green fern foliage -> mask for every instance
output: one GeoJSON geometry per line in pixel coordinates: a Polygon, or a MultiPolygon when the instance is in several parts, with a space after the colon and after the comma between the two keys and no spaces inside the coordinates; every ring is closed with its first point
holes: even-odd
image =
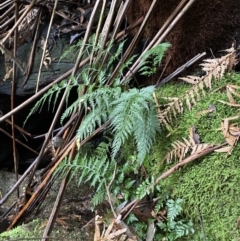
{"type": "Polygon", "coordinates": [[[84,155],[77,154],[73,161],[70,161],[66,158],[59,166],[56,171],[56,174],[60,174],[62,176],[66,176],[66,173],[70,172],[70,181],[76,174],[78,177],[78,185],[88,182],[92,187],[97,187],[96,192],[101,189],[104,188],[106,177],[109,176],[111,177],[110,173],[112,173],[114,168],[114,164],[108,161],[108,154],[107,156],[108,149],[107,144],[103,142],[98,147],[94,153],[90,156],[86,154],[84,155]]]}
{"type": "Polygon", "coordinates": [[[168,48],[171,46],[169,43],[162,43],[148,50],[143,54],[141,58],[140,69],[140,73],[143,75],[150,76],[156,72],[157,68],[157,67],[162,60],[163,57],[168,48]]]}
{"type": "Polygon", "coordinates": [[[191,221],[187,222],[187,223],[183,220],[182,220],[178,217],[180,216],[182,211],[182,207],[181,205],[183,201],[182,199],[175,199],[177,200],[168,199],[166,203],[167,211],[167,222],[161,222],[157,223],[157,226],[166,233],[165,240],[174,241],[172,240],[177,240],[177,239],[188,235],[194,233],[193,225],[191,221]]]}
{"type": "MultiPolygon", "coordinates": [[[[123,184],[127,190],[125,194],[125,198],[130,198],[131,194],[130,190],[134,189],[135,181],[126,175],[137,172],[143,163],[146,156],[149,152],[160,129],[156,105],[153,98],[153,94],[155,87],[151,86],[140,89],[134,88],[130,89],[126,80],[123,84],[124,75],[130,68],[137,56],[132,56],[123,63],[121,63],[121,56],[125,43],[124,41],[117,45],[111,40],[105,48],[103,45],[100,37],[98,42],[90,41],[85,46],[84,54],[89,53],[90,58],[87,64],[78,71],[76,76],[72,76],[68,81],[64,81],[59,84],[54,85],[38,102],[29,115],[38,110],[48,99],[49,105],[52,101],[56,106],[56,99],[64,88],[66,95],[66,103],[73,90],[77,92],[77,98],[71,103],[67,107],[61,116],[60,123],[62,123],[73,114],[78,113],[82,113],[79,127],[77,128],[75,138],[78,145],[78,153],[73,160],[64,159],[58,167],[55,173],[64,176],[69,172],[71,181],[74,176],[78,176],[79,185],[86,182],[91,186],[96,188],[96,194],[93,201],[94,205],[100,203],[106,196],[106,185],[113,181],[109,191],[113,193],[117,194],[122,192],[121,188],[123,184]],[[85,150],[86,146],[79,144],[85,139],[92,135],[94,131],[105,124],[104,132],[108,133],[112,137],[106,142],[100,143],[97,147],[93,147],[90,153],[85,150]],[[121,64],[116,74],[112,80],[112,74],[117,61],[121,64]],[[131,153],[125,156],[122,154],[126,145],[130,145],[131,153]],[[129,160],[129,155],[134,156],[134,161],[129,160]],[[129,183],[125,183],[126,179],[129,183]]],[[[162,59],[165,52],[170,44],[161,44],[145,52],[140,61],[140,73],[144,75],[149,75],[155,72],[157,66],[162,59]]],[[[147,181],[142,185],[144,188],[149,186],[153,179],[147,181]]],[[[142,190],[141,197],[149,193],[142,190]]]]}
{"type": "Polygon", "coordinates": [[[142,89],[141,90],[133,89],[123,93],[120,98],[112,102],[113,109],[110,116],[111,124],[111,128],[114,135],[113,146],[112,144],[113,150],[112,154],[114,158],[115,157],[122,145],[129,137],[133,137],[134,142],[136,143],[138,155],[138,161],[141,162],[144,160],[145,156],[148,152],[155,138],[156,133],[159,131],[159,125],[156,113],[156,111],[152,96],[154,89],[153,85],[142,89]]]}
{"type": "Polygon", "coordinates": [[[140,184],[136,191],[137,198],[140,200],[144,198],[145,196],[151,194],[149,193],[153,193],[154,189],[154,179],[152,175],[151,178],[147,178],[145,181],[140,184]]]}

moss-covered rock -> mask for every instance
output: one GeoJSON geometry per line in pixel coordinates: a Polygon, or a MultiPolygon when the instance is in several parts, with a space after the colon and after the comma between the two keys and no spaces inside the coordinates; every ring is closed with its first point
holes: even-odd
{"type": "MultiPolygon", "coordinates": [[[[240,235],[237,225],[237,221],[240,215],[240,174],[240,159],[239,155],[240,147],[238,143],[230,154],[215,152],[194,161],[173,174],[161,182],[163,189],[170,191],[173,198],[183,198],[185,202],[184,211],[188,219],[191,218],[194,222],[196,232],[193,237],[186,240],[203,240],[205,234],[208,240],[237,240],[240,235]]],[[[200,138],[201,143],[218,144],[222,143],[226,141],[221,130],[218,130],[221,126],[223,119],[238,115],[238,108],[224,104],[219,101],[224,101],[229,102],[226,92],[226,85],[236,85],[240,86],[240,74],[235,73],[227,75],[219,81],[215,79],[211,90],[207,90],[205,97],[200,92],[201,98],[189,112],[184,104],[184,113],[173,119],[172,124],[171,135],[165,137],[170,131],[163,131],[156,143],[153,154],[156,161],[156,172],[161,173],[175,165],[178,160],[172,160],[172,162],[159,165],[159,163],[166,154],[174,148],[170,145],[176,140],[183,141],[182,138],[189,139],[189,128],[194,126],[200,138]],[[215,106],[217,110],[209,114],[203,111],[208,109],[210,104],[215,106]]],[[[164,101],[163,97],[174,96],[181,97],[189,86],[185,84],[180,83],[175,85],[167,85],[162,87],[157,94],[160,102],[164,101]]],[[[240,119],[229,120],[229,123],[234,123],[238,126],[240,123],[240,119]]],[[[235,96],[236,103],[239,103],[239,98],[235,96]]]]}

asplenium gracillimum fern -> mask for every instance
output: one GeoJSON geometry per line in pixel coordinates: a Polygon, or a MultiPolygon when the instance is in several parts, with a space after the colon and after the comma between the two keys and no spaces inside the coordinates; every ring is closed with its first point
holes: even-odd
{"type": "MultiPolygon", "coordinates": [[[[109,183],[113,175],[114,168],[116,167],[116,179],[122,175],[122,180],[126,175],[125,170],[122,169],[122,164],[116,166],[117,157],[127,143],[131,145],[131,154],[136,156],[136,162],[131,167],[131,171],[138,170],[144,159],[151,147],[156,135],[159,130],[159,122],[157,116],[156,107],[153,98],[154,86],[150,86],[142,89],[128,88],[129,78],[123,82],[124,74],[128,71],[134,60],[134,55],[122,63],[110,86],[107,84],[111,78],[114,62],[119,59],[123,49],[123,42],[118,46],[116,52],[112,51],[112,42],[109,47],[98,53],[91,64],[87,64],[81,68],[76,77],[72,75],[67,86],[66,81],[56,85],[37,103],[37,107],[41,106],[47,99],[53,99],[54,94],[58,95],[62,89],[67,87],[67,100],[72,91],[77,91],[77,99],[71,103],[62,114],[61,123],[72,114],[80,112],[84,114],[79,127],[76,132],[76,138],[80,153],[84,147],[80,147],[80,142],[89,136],[99,127],[104,124],[108,123],[104,130],[112,136],[108,143],[109,149],[104,155],[92,151],[90,156],[82,154],[77,155],[72,162],[67,160],[63,161],[56,172],[65,174],[71,171],[73,176],[78,171],[80,184],[84,180],[88,180],[92,186],[96,186],[103,191],[105,182],[109,183]],[[108,60],[105,62],[101,60],[107,56],[108,60]]],[[[139,72],[145,75],[149,75],[153,70],[162,58],[164,53],[170,44],[162,44],[148,51],[143,55],[139,72]],[[148,65],[147,69],[145,65],[148,65]]],[[[101,46],[96,44],[94,51],[101,50],[101,46]]],[[[128,162],[128,157],[124,156],[124,162],[128,162]]]]}
{"type": "Polygon", "coordinates": [[[121,93],[121,89],[118,87],[112,88],[104,87],[93,92],[82,96],[82,100],[87,103],[91,110],[86,116],[82,122],[77,132],[76,139],[80,142],[92,133],[97,128],[109,120],[110,124],[107,130],[113,135],[112,148],[112,157],[114,158],[125,142],[131,137],[136,146],[138,155],[137,155],[139,162],[142,162],[145,156],[150,149],[155,138],[156,133],[159,131],[159,124],[152,95],[154,91],[154,86],[149,86],[140,90],[136,89],[131,89],[125,92],[121,93]]]}

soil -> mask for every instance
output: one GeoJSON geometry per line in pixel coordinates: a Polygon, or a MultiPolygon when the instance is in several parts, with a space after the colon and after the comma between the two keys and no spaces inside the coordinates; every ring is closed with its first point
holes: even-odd
{"type": "MultiPolygon", "coordinates": [[[[58,214],[57,219],[53,231],[51,235],[52,238],[57,238],[61,240],[92,240],[94,232],[94,218],[95,214],[92,210],[91,197],[94,191],[90,189],[86,184],[78,188],[77,177],[75,181],[70,182],[66,190],[62,203],[61,208],[58,214]]],[[[43,233],[50,215],[60,186],[61,180],[59,179],[55,183],[37,214],[32,214],[28,219],[28,223],[23,224],[23,228],[26,228],[31,231],[35,230],[33,235],[40,238],[43,233]],[[36,219],[38,219],[38,222],[31,222],[36,219]]],[[[0,193],[2,198],[7,193],[15,182],[15,174],[8,172],[0,171],[0,193]]],[[[7,210],[16,200],[16,194],[14,193],[3,206],[1,210],[0,209],[0,214],[7,210]]],[[[0,223],[0,232],[3,232],[8,227],[9,223],[6,219],[0,223]]],[[[25,184],[24,182],[20,187],[20,192],[25,184]]]]}

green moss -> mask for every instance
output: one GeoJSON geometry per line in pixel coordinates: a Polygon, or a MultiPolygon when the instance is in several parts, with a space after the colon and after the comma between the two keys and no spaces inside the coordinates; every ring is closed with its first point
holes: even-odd
{"type": "Polygon", "coordinates": [[[31,222],[27,224],[24,224],[15,228],[12,229],[12,230],[4,232],[0,234],[0,240],[17,240],[17,239],[33,241],[41,239],[41,234],[39,231],[39,230],[41,223],[38,219],[36,219],[31,222]]]}
{"type": "MultiPolygon", "coordinates": [[[[236,227],[236,222],[240,214],[240,174],[240,158],[239,156],[240,146],[237,145],[231,155],[227,156],[226,153],[213,153],[189,164],[166,179],[162,181],[163,188],[171,192],[174,198],[183,198],[185,202],[184,209],[186,216],[194,221],[196,233],[192,237],[185,240],[203,240],[203,234],[199,219],[201,214],[203,221],[203,226],[208,240],[236,240],[240,237],[240,233],[236,227]]],[[[206,96],[201,98],[193,108],[189,112],[186,107],[183,115],[178,115],[172,126],[173,130],[172,134],[166,138],[166,133],[162,132],[156,142],[153,153],[156,165],[155,174],[163,172],[176,164],[177,160],[173,161],[174,163],[166,165],[159,165],[163,157],[172,149],[171,145],[174,141],[179,140],[183,137],[188,139],[190,126],[195,126],[196,130],[200,137],[201,143],[206,143],[219,144],[225,142],[222,132],[216,129],[221,127],[222,120],[238,114],[239,109],[222,104],[219,100],[228,101],[225,89],[220,87],[229,84],[240,85],[240,74],[233,73],[228,75],[219,81],[213,81],[213,85],[212,90],[206,91],[206,96]],[[208,109],[211,103],[216,107],[215,113],[204,115],[199,115],[200,112],[208,109]]],[[[160,101],[163,96],[179,97],[183,95],[187,85],[183,84],[167,85],[158,91],[157,95],[160,101]],[[177,91],[175,86],[178,86],[177,91]]],[[[233,120],[239,124],[240,120],[233,120]]],[[[239,102],[239,99],[235,98],[239,102]]]]}

